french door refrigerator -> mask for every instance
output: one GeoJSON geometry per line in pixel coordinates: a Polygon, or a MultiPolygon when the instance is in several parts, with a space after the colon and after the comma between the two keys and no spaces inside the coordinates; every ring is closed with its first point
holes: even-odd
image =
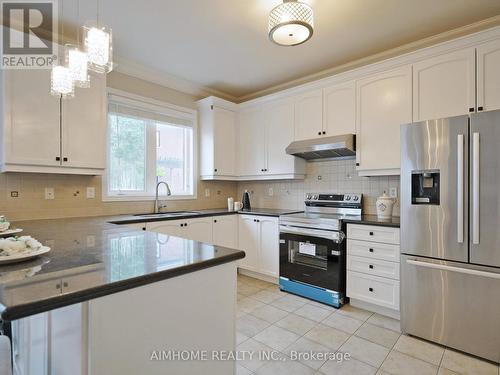
{"type": "Polygon", "coordinates": [[[500,110],[410,124],[401,126],[401,327],[404,332],[500,363],[500,110]]]}

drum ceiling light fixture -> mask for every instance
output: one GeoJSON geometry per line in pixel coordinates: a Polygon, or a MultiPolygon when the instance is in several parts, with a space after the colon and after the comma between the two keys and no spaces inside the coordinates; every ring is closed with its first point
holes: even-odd
{"type": "Polygon", "coordinates": [[[269,36],[270,40],[279,45],[286,46],[293,46],[301,44],[305,42],[311,38],[313,34],[313,27],[314,17],[312,8],[308,5],[297,0],[283,0],[283,3],[272,9],[269,15],[269,36]]]}

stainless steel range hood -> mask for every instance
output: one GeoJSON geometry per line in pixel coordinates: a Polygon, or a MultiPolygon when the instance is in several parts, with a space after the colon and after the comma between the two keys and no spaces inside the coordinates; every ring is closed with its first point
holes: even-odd
{"type": "Polygon", "coordinates": [[[286,149],[287,154],[296,156],[307,160],[326,159],[350,159],[354,158],[356,154],[355,139],[355,134],[348,134],[339,136],[323,137],[310,140],[298,141],[292,142],[286,149]]]}

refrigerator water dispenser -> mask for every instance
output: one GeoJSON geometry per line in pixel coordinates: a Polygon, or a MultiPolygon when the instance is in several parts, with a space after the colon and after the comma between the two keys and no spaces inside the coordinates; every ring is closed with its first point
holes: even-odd
{"type": "Polygon", "coordinates": [[[440,170],[429,170],[427,171],[412,171],[412,183],[411,190],[412,204],[429,205],[440,205],[440,170]]]}

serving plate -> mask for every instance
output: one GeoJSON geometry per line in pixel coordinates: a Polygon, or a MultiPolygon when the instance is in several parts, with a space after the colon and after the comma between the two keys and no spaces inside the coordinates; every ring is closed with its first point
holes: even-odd
{"type": "Polygon", "coordinates": [[[52,248],[46,246],[42,246],[36,250],[28,251],[19,254],[8,256],[4,256],[0,255],[0,265],[10,264],[13,263],[30,260],[36,257],[44,254],[50,251],[51,249],[52,248]]]}
{"type": "Polygon", "coordinates": [[[5,231],[0,231],[0,238],[3,237],[11,236],[11,235],[19,233],[23,231],[23,229],[18,228],[16,229],[9,229],[5,231]]]}

